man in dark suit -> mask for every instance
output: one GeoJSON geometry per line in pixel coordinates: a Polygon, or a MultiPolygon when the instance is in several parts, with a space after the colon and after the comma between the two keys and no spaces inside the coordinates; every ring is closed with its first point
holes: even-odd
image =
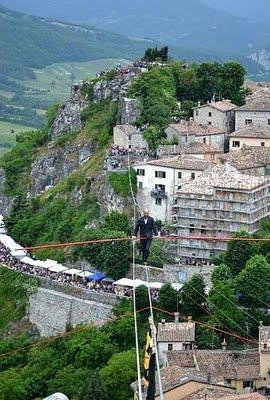
{"type": "Polygon", "coordinates": [[[140,231],[142,259],[142,263],[146,264],[149,254],[153,236],[158,236],[158,232],[156,228],[154,219],[153,218],[149,216],[149,210],[145,207],[143,217],[139,218],[136,224],[133,234],[133,238],[134,240],[137,236],[138,232],[140,231]]]}

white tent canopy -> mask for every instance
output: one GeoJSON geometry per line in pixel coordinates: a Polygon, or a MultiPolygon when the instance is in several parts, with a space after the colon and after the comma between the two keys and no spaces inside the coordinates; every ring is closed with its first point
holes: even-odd
{"type": "Polygon", "coordinates": [[[58,265],[55,265],[49,268],[49,271],[57,273],[64,272],[62,271],[68,270],[68,268],[60,264],[56,264],[58,265]]]}
{"type": "Polygon", "coordinates": [[[157,289],[160,289],[163,285],[163,283],[159,282],[149,282],[149,286],[148,284],[149,287],[155,289],[153,288],[157,289]]]}
{"type": "Polygon", "coordinates": [[[26,256],[22,258],[21,261],[22,263],[33,266],[40,266],[42,265],[38,265],[38,260],[35,260],[27,256],[26,256]]]}
{"type": "Polygon", "coordinates": [[[26,250],[20,245],[14,241],[11,237],[5,234],[0,234],[0,241],[4,246],[10,250],[12,256],[20,258],[26,256],[27,254],[26,250]]]}
{"type": "Polygon", "coordinates": [[[64,274],[71,275],[76,275],[81,272],[79,271],[81,270],[79,270],[75,268],[70,268],[72,269],[68,269],[63,272],[64,274]]]}
{"type": "Polygon", "coordinates": [[[133,280],[126,278],[123,278],[119,279],[120,280],[114,282],[113,284],[117,286],[126,286],[133,287],[133,280]]]}
{"type": "Polygon", "coordinates": [[[75,274],[79,277],[83,277],[81,278],[87,277],[94,274],[92,273],[94,272],[86,271],[81,271],[80,269],[79,273],[77,273],[75,274]]]}
{"type": "Polygon", "coordinates": [[[184,284],[178,283],[172,283],[171,285],[174,289],[178,291],[182,289],[183,285],[184,284]]]}

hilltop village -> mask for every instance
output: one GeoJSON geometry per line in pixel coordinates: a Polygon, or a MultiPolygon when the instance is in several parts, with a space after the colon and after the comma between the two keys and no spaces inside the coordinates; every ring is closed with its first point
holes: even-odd
{"type": "MultiPolygon", "coordinates": [[[[50,338],[80,333],[81,326],[92,326],[89,340],[96,348],[92,361],[87,361],[87,340],[70,338],[70,358],[61,361],[56,346],[52,351],[59,363],[46,376],[21,383],[21,372],[15,371],[15,381],[21,384],[21,400],[48,395],[52,389],[61,390],[74,400],[101,399],[165,399],[178,400],[221,399],[225,400],[264,399],[270,397],[270,320],[269,315],[270,255],[269,251],[270,175],[270,89],[262,85],[251,91],[244,87],[244,71],[238,63],[189,65],[184,62],[153,61],[139,60],[130,65],[102,72],[95,77],[73,84],[69,101],[50,109],[46,128],[38,133],[19,137],[14,151],[5,156],[1,166],[0,195],[1,220],[0,253],[2,280],[28,279],[35,288],[24,292],[26,308],[14,319],[31,325],[31,339],[22,339],[22,344],[39,336],[50,338]],[[153,311],[158,335],[148,346],[150,357],[157,354],[159,363],[149,379],[151,365],[145,364],[146,374],[136,375],[132,307],[136,292],[141,348],[145,347],[149,309],[153,311]],[[142,265],[138,241],[133,245],[136,253],[132,258],[131,245],[132,228],[144,208],[148,208],[158,230],[158,237],[153,240],[148,265],[142,265]],[[84,395],[72,394],[71,383],[63,383],[57,369],[73,368],[75,364],[81,372],[80,379],[95,370],[95,380],[84,387],[84,395]],[[92,241],[88,246],[72,247],[69,242],[92,241]],[[102,388],[100,394],[91,394],[97,383],[102,388]],[[103,352],[101,336],[104,340],[104,359],[96,353],[103,352]],[[208,82],[206,78],[211,71],[213,82],[208,82]],[[57,247],[41,248],[48,243],[57,247]],[[53,372],[59,377],[53,381],[53,372]],[[127,325],[119,326],[124,319],[127,325]],[[153,392],[149,398],[149,386],[153,392]]],[[[11,356],[3,373],[7,374],[16,367],[11,356]]],[[[23,374],[32,368],[22,356],[23,374]]],[[[12,338],[17,327],[8,326],[8,337],[12,338]]]]}

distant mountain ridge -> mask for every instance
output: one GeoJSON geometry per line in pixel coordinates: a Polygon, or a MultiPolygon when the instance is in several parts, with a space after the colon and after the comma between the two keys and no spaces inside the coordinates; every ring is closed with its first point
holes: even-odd
{"type": "Polygon", "coordinates": [[[74,24],[36,17],[31,16],[10,10],[0,5],[0,63],[13,63],[30,67],[42,67],[56,62],[73,61],[87,61],[93,59],[97,59],[115,57],[115,58],[128,57],[133,58],[139,56],[149,44],[145,41],[133,40],[115,33],[109,33],[96,28],[85,26],[79,26],[74,24]]]}
{"type": "Polygon", "coordinates": [[[92,0],[89,4],[89,0],[71,0],[67,2],[63,0],[57,0],[46,2],[39,0],[32,2],[28,0],[1,0],[10,6],[47,16],[61,18],[65,20],[93,25],[97,27],[133,37],[146,37],[181,48],[210,53],[227,55],[231,56],[240,54],[246,56],[257,50],[270,48],[270,27],[268,23],[262,24],[250,21],[246,18],[247,14],[252,14],[252,9],[257,17],[267,8],[266,0],[251,1],[252,0],[237,0],[237,2],[228,1],[227,7],[225,0],[134,0],[130,2],[123,0],[92,0]],[[248,10],[244,7],[246,1],[248,10]],[[220,1],[221,6],[216,5],[220,1]],[[260,5],[265,7],[260,9],[260,5]]]}

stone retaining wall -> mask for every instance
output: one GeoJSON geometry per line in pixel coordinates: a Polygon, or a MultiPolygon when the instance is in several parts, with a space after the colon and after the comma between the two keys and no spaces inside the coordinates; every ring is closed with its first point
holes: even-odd
{"type": "Polygon", "coordinates": [[[40,287],[47,289],[52,290],[72,296],[82,300],[86,300],[93,301],[111,306],[115,306],[119,301],[116,295],[108,293],[89,291],[91,290],[85,290],[81,288],[62,283],[55,281],[50,280],[45,278],[39,277],[40,283],[40,287]]]}
{"type": "Polygon", "coordinates": [[[30,296],[29,303],[28,317],[30,322],[36,326],[41,336],[47,337],[63,333],[67,330],[68,327],[73,327],[79,324],[93,324],[98,325],[106,322],[113,317],[112,309],[112,305],[105,304],[87,300],[83,300],[79,298],[65,294],[62,292],[47,289],[39,287],[35,293],[30,296]]]}

